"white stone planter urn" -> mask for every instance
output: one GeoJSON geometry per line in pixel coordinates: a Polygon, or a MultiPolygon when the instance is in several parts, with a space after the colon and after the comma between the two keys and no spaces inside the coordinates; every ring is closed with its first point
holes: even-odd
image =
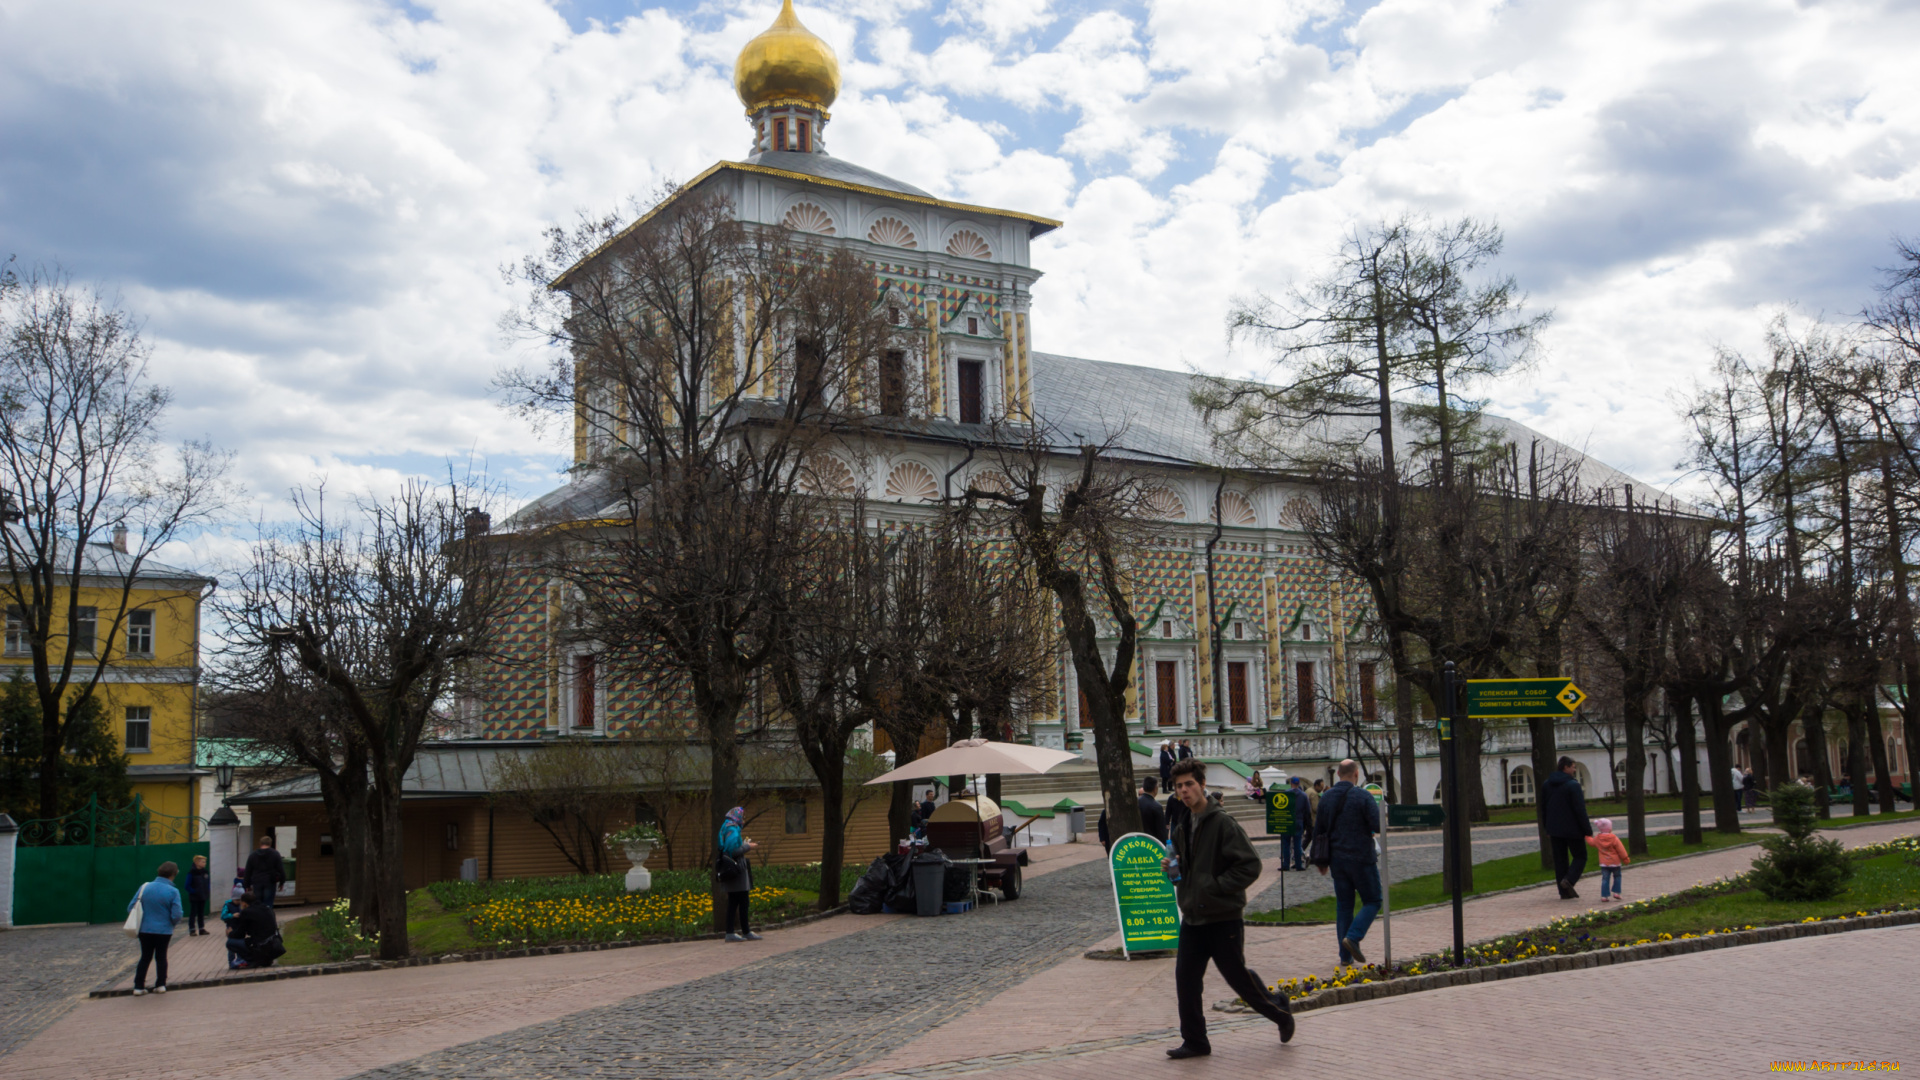
{"type": "Polygon", "coordinates": [[[650,891],[652,874],[642,865],[650,855],[653,845],[650,841],[629,841],[622,845],[625,857],[632,863],[632,867],[624,877],[625,889],[630,893],[650,891]]]}

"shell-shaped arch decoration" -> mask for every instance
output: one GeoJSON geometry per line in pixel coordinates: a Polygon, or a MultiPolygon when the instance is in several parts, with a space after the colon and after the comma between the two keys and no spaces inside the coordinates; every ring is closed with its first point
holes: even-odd
{"type": "Polygon", "coordinates": [[[1257,524],[1256,514],[1250,501],[1243,493],[1232,491],[1222,493],[1220,504],[1220,516],[1222,524],[1240,527],[1251,527],[1257,524]]]}
{"type": "Polygon", "coordinates": [[[1011,483],[1001,472],[990,470],[977,473],[969,479],[969,486],[984,491],[990,491],[1001,494],[1010,495],[1014,492],[1011,483]]]}
{"type": "Polygon", "coordinates": [[[932,471],[922,464],[909,461],[895,466],[888,474],[884,490],[885,497],[890,499],[931,501],[939,498],[939,487],[932,471]]]}
{"type": "Polygon", "coordinates": [[[1183,520],[1188,516],[1184,502],[1177,493],[1167,487],[1153,487],[1145,491],[1142,498],[1143,510],[1148,516],[1164,520],[1183,520]]]}
{"type": "Polygon", "coordinates": [[[917,240],[911,228],[899,219],[891,216],[879,218],[869,229],[867,239],[874,243],[907,249],[917,249],[917,240]]]}
{"type": "Polygon", "coordinates": [[[992,252],[985,239],[971,229],[960,229],[949,239],[946,249],[948,255],[979,260],[991,260],[992,252]]]}
{"type": "Polygon", "coordinates": [[[827,236],[836,236],[836,230],[831,217],[824,209],[811,203],[802,202],[793,206],[786,214],[783,222],[785,226],[796,231],[827,236]]]}
{"type": "Polygon", "coordinates": [[[830,454],[820,454],[810,458],[803,464],[800,479],[801,488],[812,494],[843,496],[851,495],[855,492],[856,481],[851,468],[837,457],[830,454]]]}
{"type": "Polygon", "coordinates": [[[1311,527],[1317,521],[1318,511],[1307,499],[1295,497],[1287,502],[1280,516],[1281,525],[1291,528],[1304,530],[1311,527]]]}

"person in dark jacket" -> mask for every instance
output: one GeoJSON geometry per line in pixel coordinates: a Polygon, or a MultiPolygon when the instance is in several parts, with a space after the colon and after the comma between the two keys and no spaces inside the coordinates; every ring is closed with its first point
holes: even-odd
{"type": "Polygon", "coordinates": [[[1585,838],[1594,834],[1585,804],[1583,789],[1576,778],[1577,764],[1571,757],[1563,756],[1557,762],[1555,771],[1547,777],[1541,797],[1541,821],[1552,848],[1558,889],[1562,899],[1579,898],[1574,887],[1585,868],[1587,856],[1585,838]]]}
{"type": "Polygon", "coordinates": [[[229,955],[229,967],[236,968],[271,966],[273,957],[266,955],[266,949],[271,939],[278,933],[277,922],[272,906],[261,902],[257,893],[249,889],[238,901],[238,910],[227,922],[229,927],[226,945],[229,955]]]}
{"type": "Polygon", "coordinates": [[[247,890],[254,892],[260,906],[272,908],[279,885],[286,880],[282,856],[274,848],[271,835],[262,837],[257,850],[249,855],[243,873],[247,890]]]}
{"type": "Polygon", "coordinates": [[[1149,776],[1141,780],[1141,792],[1138,803],[1142,824],[1142,830],[1164,844],[1168,842],[1167,817],[1157,798],[1158,785],[1154,777],[1149,776]]]}
{"type": "Polygon", "coordinates": [[[1166,1052],[1170,1058],[1181,1059],[1211,1054],[1202,999],[1206,967],[1210,960],[1230,987],[1252,1008],[1278,1025],[1281,1042],[1289,1042],[1296,1027],[1286,997],[1271,997],[1262,980],[1245,966],[1243,916],[1247,889],[1259,877],[1260,859],[1239,823],[1207,799],[1204,765],[1186,760],[1174,766],[1175,795],[1187,811],[1171,836],[1172,850],[1164,865],[1175,889],[1182,918],[1174,973],[1182,1044],[1166,1052]]]}
{"type": "Polygon", "coordinates": [[[1171,740],[1163,740],[1160,746],[1158,756],[1158,765],[1160,776],[1160,783],[1171,795],[1172,787],[1172,770],[1178,759],[1171,740]]]}
{"type": "Polygon", "coordinates": [[[1190,740],[1182,739],[1178,746],[1177,755],[1179,760],[1183,761],[1193,759],[1194,753],[1190,744],[1190,740]]]}
{"type": "Polygon", "coordinates": [[[1350,758],[1337,766],[1337,783],[1322,796],[1315,826],[1315,836],[1328,835],[1330,865],[1318,868],[1321,873],[1332,877],[1336,900],[1336,928],[1342,965],[1367,963],[1359,945],[1380,908],[1383,897],[1377,862],[1378,853],[1374,838],[1380,831],[1378,803],[1367,791],[1359,787],[1360,765],[1350,758]],[[1361,905],[1356,913],[1354,902],[1357,893],[1361,905]]]}
{"type": "Polygon", "coordinates": [[[185,890],[189,936],[204,936],[208,934],[205,925],[210,897],[210,875],[206,856],[195,855],[186,877],[185,890]]]}
{"type": "Polygon", "coordinates": [[[728,897],[725,924],[727,942],[761,940],[761,936],[751,932],[748,920],[750,906],[751,874],[748,853],[757,848],[757,843],[745,838],[742,831],[745,819],[744,807],[734,807],[726,815],[717,838],[718,850],[729,859],[729,869],[718,876],[718,884],[728,897]],[[734,931],[736,916],[739,928],[738,933],[734,931]]]}
{"type": "Polygon", "coordinates": [[[1302,777],[1295,775],[1289,779],[1288,791],[1291,796],[1291,802],[1293,828],[1292,832],[1283,836],[1280,861],[1282,870],[1305,871],[1305,838],[1312,835],[1313,817],[1309,792],[1302,777]]]}

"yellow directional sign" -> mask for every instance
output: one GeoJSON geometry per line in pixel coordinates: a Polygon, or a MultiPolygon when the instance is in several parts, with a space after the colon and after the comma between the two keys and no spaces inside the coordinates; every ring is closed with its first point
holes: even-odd
{"type": "Polygon", "coordinates": [[[1466,680],[1467,715],[1474,718],[1569,717],[1588,696],[1568,679],[1561,678],[1466,680]]]}

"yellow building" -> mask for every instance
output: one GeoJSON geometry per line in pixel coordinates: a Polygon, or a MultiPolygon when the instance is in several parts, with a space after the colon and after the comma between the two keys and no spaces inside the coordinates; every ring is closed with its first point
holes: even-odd
{"type": "MultiPolygon", "coordinates": [[[[200,817],[194,750],[202,603],[216,584],[215,579],[147,559],[126,589],[131,563],[121,532],[114,543],[88,543],[80,585],[79,616],[70,626],[66,616],[66,581],[60,581],[48,650],[50,662],[57,664],[70,634],[79,637],[70,685],[83,686],[102,662],[107,667],[95,692],[118,742],[128,755],[132,789],[151,810],[179,817],[200,817]]],[[[4,650],[0,652],[0,678],[10,678],[16,669],[31,683],[32,659],[25,618],[17,607],[8,610],[4,650]]]]}

